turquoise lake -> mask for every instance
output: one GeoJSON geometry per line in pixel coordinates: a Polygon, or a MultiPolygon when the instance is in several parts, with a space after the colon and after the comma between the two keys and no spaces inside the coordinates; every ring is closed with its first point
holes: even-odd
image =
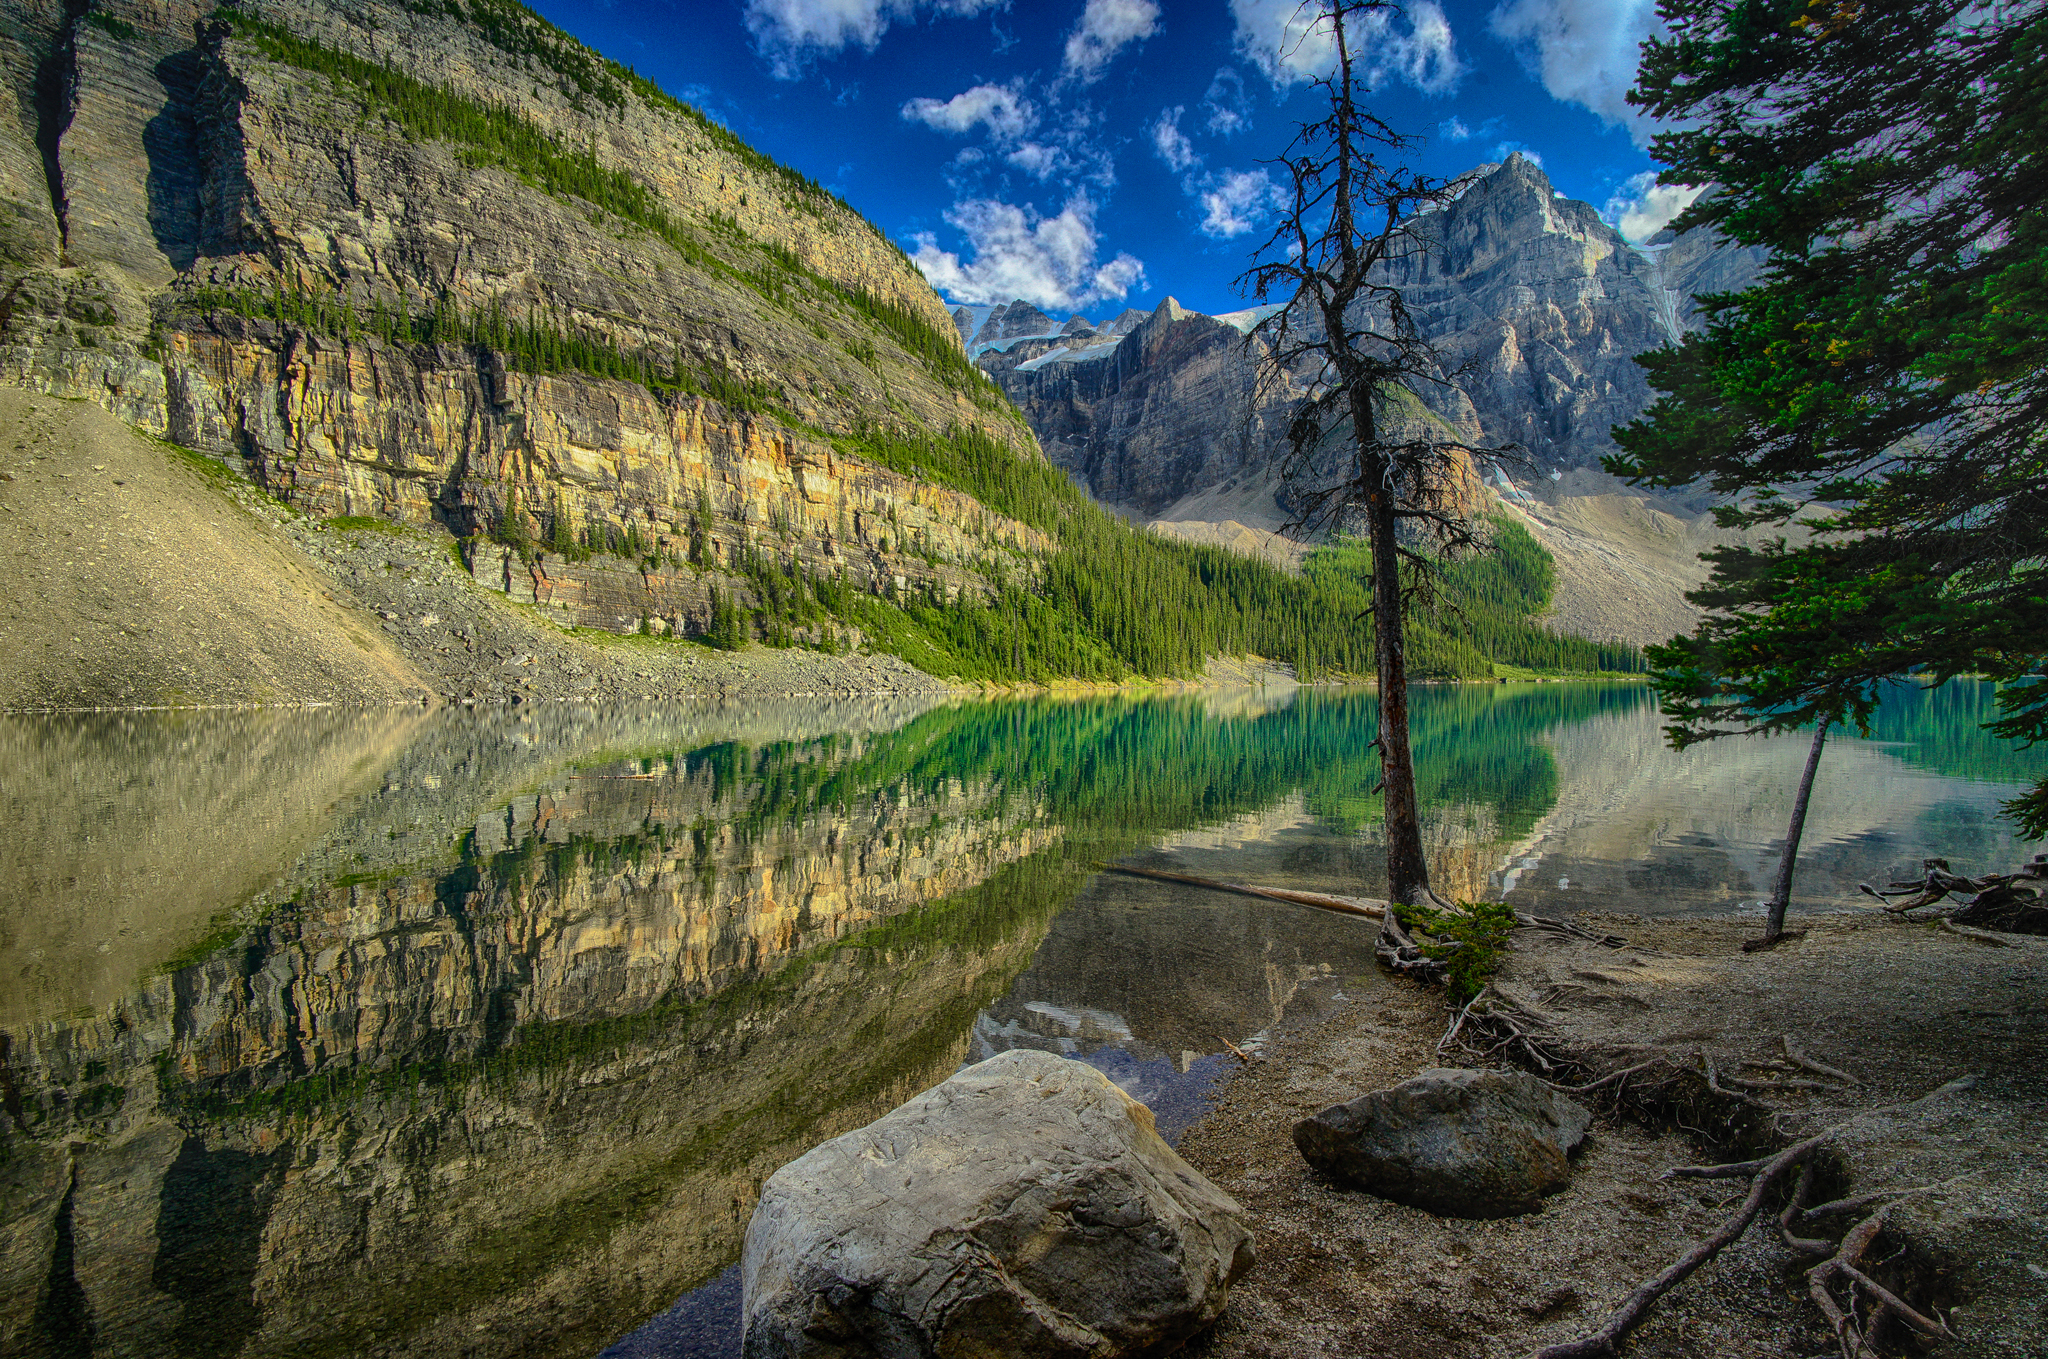
{"type": "MultiPolygon", "coordinates": [[[[1242,1048],[1337,1005],[1372,1002],[1371,926],[1344,917],[1098,871],[1105,862],[1354,895],[1381,894],[1374,697],[1359,691],[1271,689],[994,702],[868,699],[719,706],[175,713],[0,720],[0,1103],[0,1333],[27,1352],[61,1355],[733,1355],[734,1261],[760,1181],[813,1144],[868,1121],[970,1061],[1021,1045],[1095,1062],[1179,1133],[1242,1048]]],[[[1775,867],[1806,738],[1736,739],[1672,753],[1647,689],[1632,685],[1517,684],[1418,688],[1412,719],[1433,879],[1445,896],[1506,899],[1537,912],[1754,913],[1775,867]]],[[[1793,913],[1869,909],[1856,884],[1912,875],[1929,854],[1971,873],[2014,867],[2031,852],[1999,810],[2048,760],[1986,736],[1990,685],[1895,691],[1868,735],[1832,740],[1815,790],[1793,913]]]]}

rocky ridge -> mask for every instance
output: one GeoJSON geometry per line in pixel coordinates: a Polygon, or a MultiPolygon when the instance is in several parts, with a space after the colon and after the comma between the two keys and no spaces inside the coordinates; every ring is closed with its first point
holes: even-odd
{"type": "Polygon", "coordinates": [[[592,557],[572,574],[543,556],[527,561],[498,544],[472,543],[466,566],[458,544],[441,532],[364,516],[323,521],[298,512],[211,460],[136,434],[91,405],[0,388],[0,520],[49,551],[20,553],[17,599],[0,610],[11,646],[0,656],[0,711],[268,704],[596,701],[628,693],[659,699],[951,692],[951,687],[890,654],[828,654],[800,647],[721,651],[677,638],[692,626],[687,613],[652,614],[663,598],[648,583],[716,584],[719,575],[688,566],[653,573],[614,558],[592,557]],[[595,615],[605,626],[568,629],[595,615]]]}
{"type": "MultiPolygon", "coordinates": [[[[1488,478],[1509,489],[1538,482],[1538,473],[1591,468],[1614,447],[1608,430],[1639,415],[1651,395],[1633,356],[1669,342],[1698,322],[1696,294],[1746,287],[1761,266],[1760,255],[1701,235],[1664,233],[1641,249],[1631,245],[1587,204],[1560,196],[1535,164],[1516,154],[1499,166],[1481,166],[1465,194],[1418,226],[1426,247],[1388,271],[1424,334],[1438,346],[1455,375],[1447,388],[1423,397],[1439,418],[1476,442],[1516,444],[1522,469],[1515,479],[1488,478]]],[[[1295,389],[1259,380],[1259,349],[1245,342],[1252,327],[1276,310],[1269,304],[1214,318],[1189,311],[1169,297],[1137,327],[1063,328],[1024,302],[993,310],[976,334],[970,352],[1027,413],[1049,457],[1106,499],[1157,516],[1182,499],[1230,481],[1259,478],[1272,466],[1284,432],[1275,419],[1295,389]]]]}
{"type": "MultiPolygon", "coordinates": [[[[1685,631],[1697,615],[1682,595],[1705,577],[1696,552],[1724,540],[1697,498],[1635,492],[1597,470],[1601,456],[1615,451],[1609,430],[1640,415],[1652,396],[1634,357],[1698,326],[1697,296],[1740,289],[1756,279],[1763,257],[1701,233],[1662,233],[1639,249],[1626,241],[1587,204],[1561,197],[1534,163],[1515,155],[1501,165],[1480,167],[1468,192],[1421,224],[1429,246],[1389,277],[1458,375],[1407,418],[1438,421],[1476,443],[1516,445],[1518,455],[1474,468],[1475,502],[1520,520],[1558,559],[1560,582],[1552,624],[1579,635],[1643,642],[1685,631]]],[[[1170,297],[1135,325],[1130,312],[1100,330],[1062,326],[1032,308],[961,309],[976,328],[970,353],[1026,413],[1048,457],[1098,498],[1163,532],[1252,552],[1286,566],[1300,557],[1286,536],[1300,503],[1279,475],[1292,384],[1260,380],[1260,363],[1246,333],[1275,309],[1270,304],[1216,317],[1190,312],[1170,297]]]]}
{"type": "Polygon", "coordinates": [[[952,320],[903,254],[843,204],[506,0],[267,0],[222,10],[176,0],[6,0],[0,7],[0,59],[15,95],[0,122],[0,370],[31,389],[89,398],[137,427],[241,467],[264,491],[313,516],[371,516],[506,543],[524,570],[486,553],[478,577],[587,627],[632,631],[650,616],[690,632],[709,625],[712,590],[751,603],[763,564],[879,592],[907,587],[946,597],[987,589],[988,572],[1027,570],[1036,535],[954,494],[846,450],[869,430],[971,428],[1031,456],[1032,437],[954,349],[952,320]]]}

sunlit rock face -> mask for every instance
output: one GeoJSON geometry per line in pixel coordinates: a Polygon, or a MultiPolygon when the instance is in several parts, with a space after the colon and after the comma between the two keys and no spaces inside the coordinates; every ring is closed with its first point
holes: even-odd
{"type": "Polygon", "coordinates": [[[950,347],[955,323],[903,254],[857,214],[523,12],[380,2],[266,4],[261,19],[305,41],[521,117],[556,145],[630,178],[675,239],[535,186],[464,143],[411,135],[351,82],[285,64],[200,4],[111,0],[92,8],[9,0],[0,51],[21,96],[0,126],[0,202],[14,209],[0,235],[0,365],[14,382],[96,401],[146,430],[235,463],[278,497],[313,515],[375,516],[524,541],[523,574],[494,552],[475,564],[481,579],[587,626],[630,631],[651,615],[694,628],[708,615],[709,586],[742,593],[748,554],[867,589],[984,590],[983,562],[1045,545],[966,498],[846,454],[833,441],[883,424],[902,432],[976,428],[1030,456],[1033,441],[980,379],[941,371],[957,354],[913,355],[919,331],[950,347]],[[588,362],[507,363],[512,347],[434,336],[394,343],[373,318],[490,315],[629,357],[631,371],[598,377],[588,362]],[[248,290],[234,307],[192,292],[195,286],[248,290]],[[586,542],[618,543],[632,543],[580,561],[586,542]]]}
{"type": "MultiPolygon", "coordinates": [[[[1418,393],[1447,430],[1483,445],[1511,444],[1539,470],[1592,467],[1614,449],[1609,430],[1640,415],[1652,395],[1633,356],[1662,346],[1699,323],[1695,294],[1747,287],[1762,268],[1759,252],[1729,247],[1707,233],[1664,234],[1642,250],[1631,245],[1586,203],[1558,197],[1537,165],[1518,155],[1486,168],[1461,198],[1418,224],[1424,247],[1387,270],[1423,335],[1439,348],[1449,380],[1418,393]]],[[[1048,455],[1100,498],[1156,515],[1189,497],[1272,479],[1286,438],[1285,412],[1299,388],[1260,372],[1264,349],[1245,336],[1272,306],[1215,318],[1188,312],[1170,300],[1129,334],[1049,334],[992,347],[985,331],[975,339],[975,358],[1025,410],[1048,455]]]]}

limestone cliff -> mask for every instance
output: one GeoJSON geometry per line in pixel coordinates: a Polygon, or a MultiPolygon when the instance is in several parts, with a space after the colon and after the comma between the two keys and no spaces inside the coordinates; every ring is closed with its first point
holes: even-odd
{"type": "Polygon", "coordinates": [[[714,586],[746,599],[745,561],[763,561],[877,591],[900,581],[941,595],[985,589],[988,561],[1032,536],[908,475],[849,455],[843,441],[875,429],[977,429],[1030,456],[1033,442],[1000,395],[964,362],[949,314],[900,251],[843,203],[507,0],[261,0],[223,9],[176,0],[0,0],[0,54],[13,96],[0,111],[0,360],[11,380],[52,393],[86,396],[146,430],[235,463],[273,494],[312,514],[382,517],[500,539],[544,571],[509,581],[502,552],[478,564],[490,584],[564,604],[573,622],[619,630],[652,614],[702,626],[714,586]],[[652,568],[622,603],[605,571],[634,561],[652,568]]]}

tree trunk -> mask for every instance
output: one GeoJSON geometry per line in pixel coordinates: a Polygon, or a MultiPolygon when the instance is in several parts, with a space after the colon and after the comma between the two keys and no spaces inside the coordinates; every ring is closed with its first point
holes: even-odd
{"type": "Polygon", "coordinates": [[[1816,727],[1792,811],[1782,858],[1778,867],[1761,944],[1774,943],[1782,933],[1790,895],[1797,855],[1812,789],[1827,733],[1832,719],[1824,717],[1816,727]]]}
{"type": "Polygon", "coordinates": [[[1409,905],[1429,886],[1427,866],[1423,851],[1410,746],[1405,667],[1405,639],[1400,592],[1394,506],[1386,488],[1375,488],[1370,494],[1367,508],[1372,567],[1372,590],[1376,669],[1380,693],[1380,728],[1389,896],[1394,903],[1409,905]]]}

